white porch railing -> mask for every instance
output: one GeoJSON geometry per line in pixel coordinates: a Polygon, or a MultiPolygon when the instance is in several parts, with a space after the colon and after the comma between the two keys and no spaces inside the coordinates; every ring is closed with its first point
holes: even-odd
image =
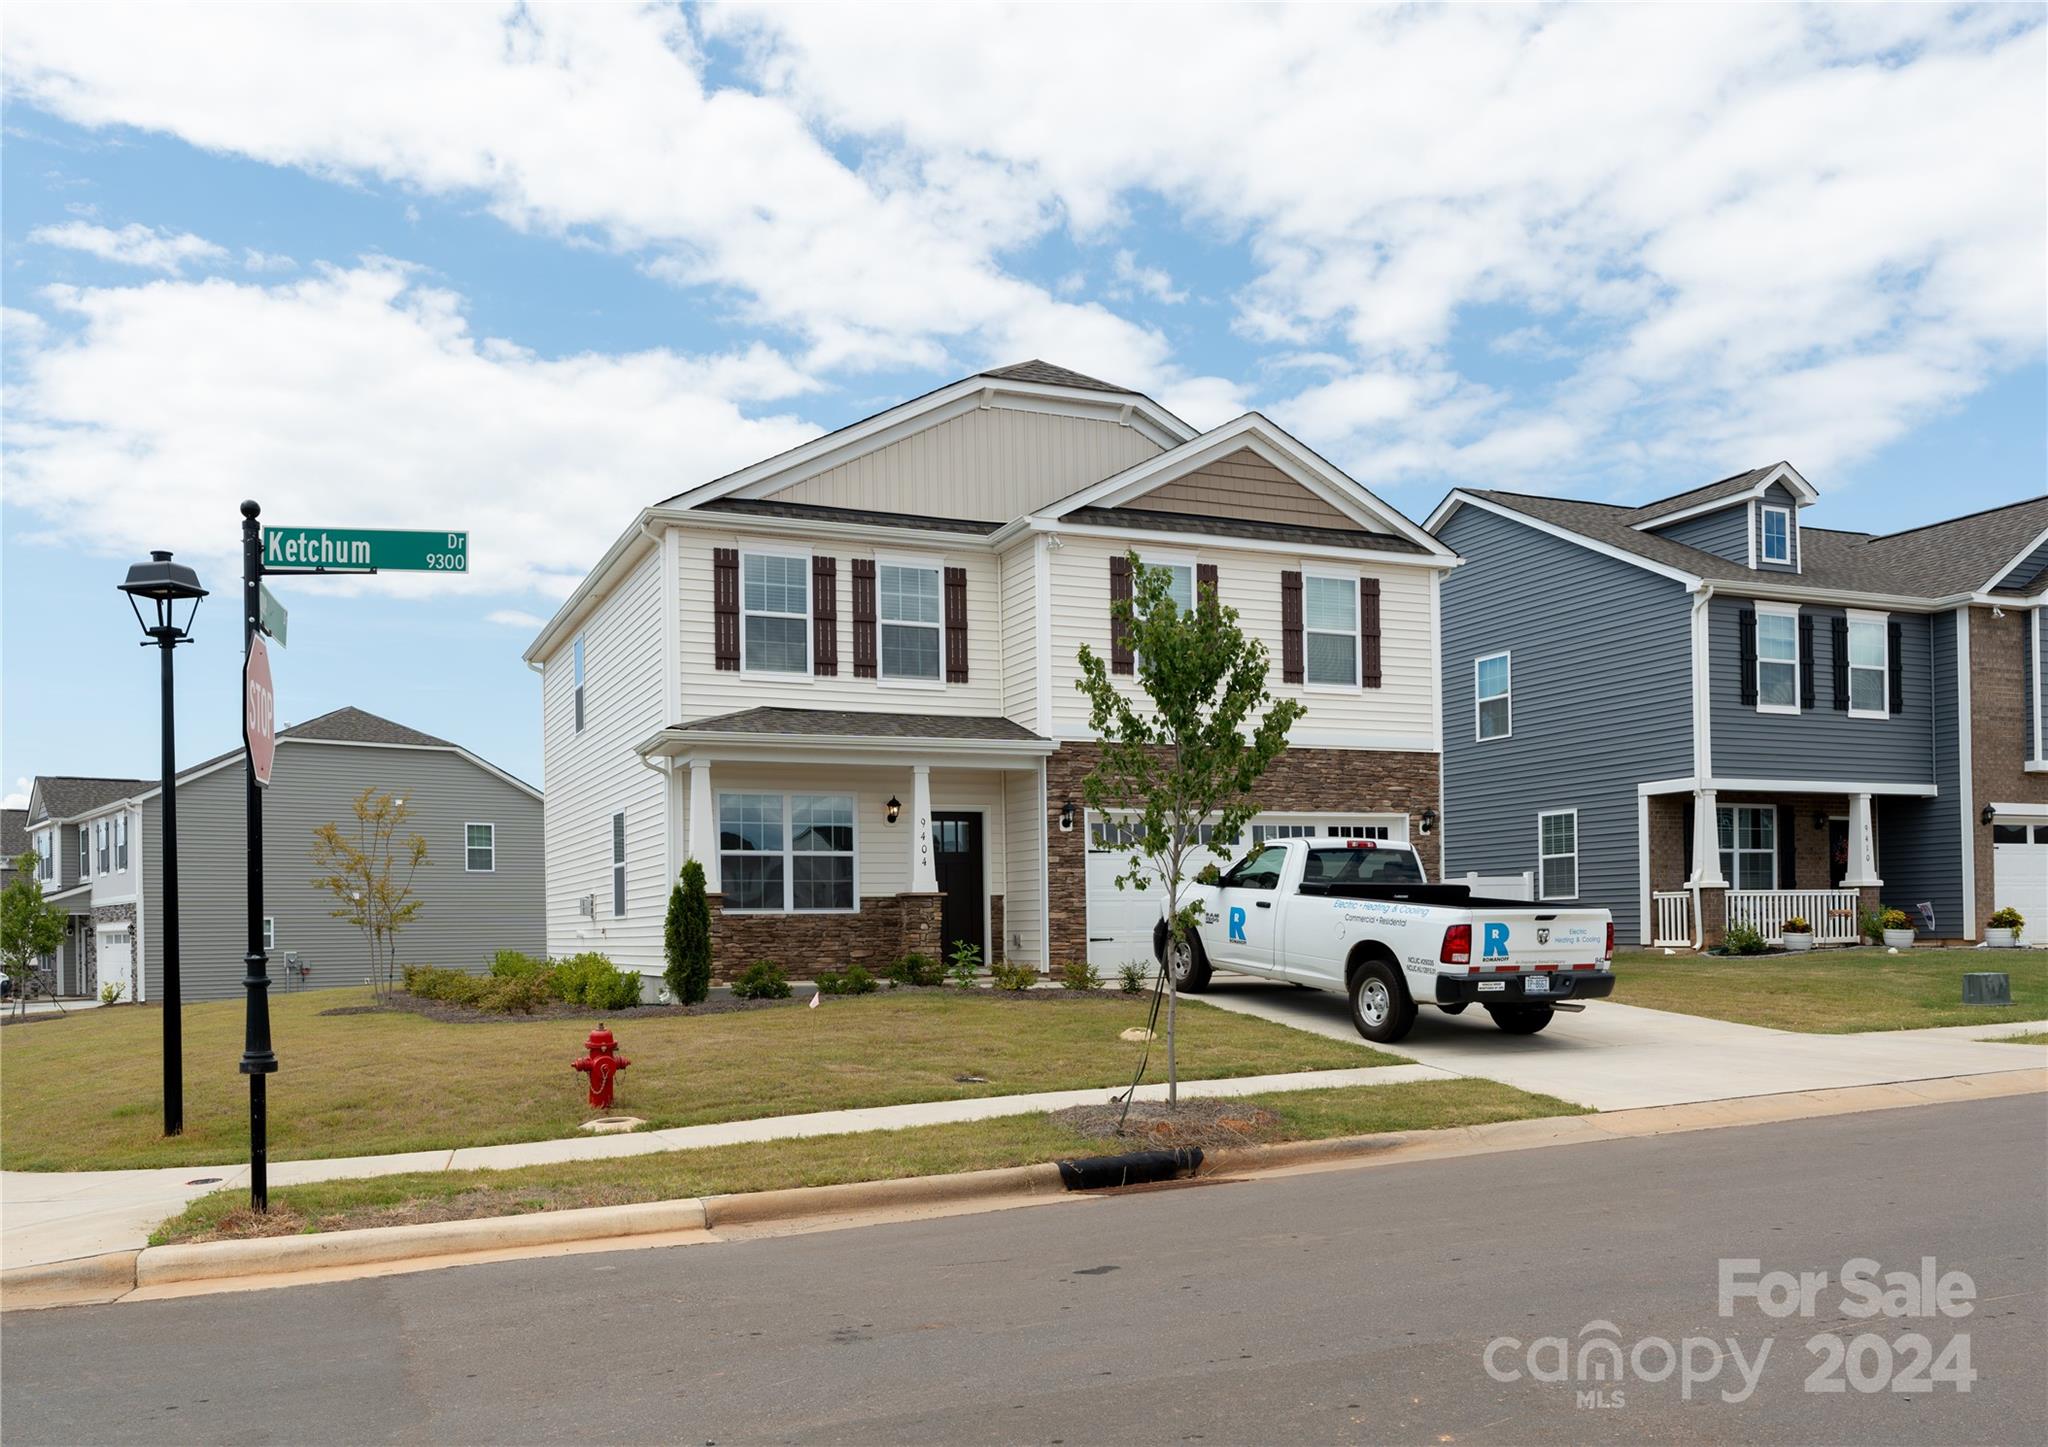
{"type": "Polygon", "coordinates": [[[1446,879],[1446,883],[1466,885],[1476,896],[1533,901],[1535,896],[1533,871],[1525,871],[1519,874],[1490,876],[1469,872],[1463,876],[1446,879]]]}
{"type": "Polygon", "coordinates": [[[1858,919],[1859,896],[1856,890],[1796,890],[1744,891],[1730,890],[1726,895],[1727,924],[1731,928],[1739,924],[1749,926],[1771,943],[1781,942],[1786,919],[1802,917],[1810,924],[1816,944],[1853,944],[1859,940],[1858,919]]]}
{"type": "Polygon", "coordinates": [[[1676,947],[1689,946],[1693,943],[1691,927],[1690,895],[1686,892],[1654,893],[1654,924],[1653,945],[1661,947],[1676,947]]]}

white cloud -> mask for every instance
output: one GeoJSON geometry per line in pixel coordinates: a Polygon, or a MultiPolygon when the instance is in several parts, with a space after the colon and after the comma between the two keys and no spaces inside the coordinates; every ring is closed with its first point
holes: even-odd
{"type": "Polygon", "coordinates": [[[790,396],[811,384],[765,347],[728,357],[688,357],[664,350],[548,359],[468,329],[459,297],[383,260],[267,286],[218,278],[121,288],[51,288],[46,297],[60,323],[18,349],[8,399],[7,500],[39,519],[44,536],[120,557],[161,546],[220,565],[231,554],[239,499],[257,497],[271,519],[401,527],[465,527],[471,532],[472,572],[459,580],[397,574],[340,586],[413,593],[434,589],[564,596],[642,506],[813,436],[819,429],[786,416],[750,417],[739,405],[790,396]]]}
{"type": "Polygon", "coordinates": [[[1171,274],[1160,268],[1140,265],[1133,250],[1125,248],[1118,250],[1113,259],[1113,274],[1127,295],[1134,290],[1166,304],[1180,304],[1188,298],[1188,292],[1174,288],[1171,274]]]}
{"type": "Polygon", "coordinates": [[[30,779],[24,776],[15,780],[15,788],[0,798],[0,808],[12,810],[27,810],[32,784],[30,779]]]}
{"type": "Polygon", "coordinates": [[[291,257],[279,254],[267,253],[255,248],[244,248],[242,264],[244,270],[257,273],[287,272],[296,269],[298,263],[291,257]]]}
{"type": "Polygon", "coordinates": [[[536,614],[527,611],[515,609],[498,609],[487,613],[485,621],[491,623],[519,629],[536,631],[545,625],[546,619],[536,614]]]}
{"type": "Polygon", "coordinates": [[[225,249],[193,233],[172,233],[133,222],[116,230],[82,221],[39,227],[29,233],[30,241],[81,251],[115,263],[172,274],[180,272],[189,264],[213,265],[227,259],[225,249]]]}

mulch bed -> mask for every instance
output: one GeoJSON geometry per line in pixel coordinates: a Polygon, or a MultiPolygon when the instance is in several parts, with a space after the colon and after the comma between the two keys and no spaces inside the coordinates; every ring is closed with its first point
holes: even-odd
{"type": "MultiPolygon", "coordinates": [[[[788,999],[743,1000],[722,991],[696,1006],[643,1004],[614,1012],[596,1011],[584,1006],[556,1002],[538,1008],[530,1014],[493,1012],[445,1001],[429,1000],[397,990],[378,1003],[335,1007],[319,1012],[323,1017],[387,1013],[410,1013],[449,1023],[587,1020],[596,1018],[640,1020],[674,1016],[697,1016],[808,1006],[808,992],[788,999]]],[[[1024,1002],[1076,1002],[1134,998],[1113,990],[1079,991],[1064,989],[990,990],[982,994],[1001,1000],[1024,1002]]],[[[956,992],[958,986],[884,988],[872,993],[918,995],[956,992]]],[[[827,996],[818,1009],[829,1009],[837,1000],[860,998],[827,996]]]]}
{"type": "Polygon", "coordinates": [[[1102,1139],[1107,1152],[1194,1146],[1209,1150],[1266,1143],[1278,1138],[1281,1120],[1274,1112],[1236,1099],[1187,1099],[1171,1110],[1162,1102],[1133,1102],[1119,1135],[1120,1106],[1112,1104],[1079,1106],[1050,1113],[1052,1122],[1088,1137],[1102,1139]]]}

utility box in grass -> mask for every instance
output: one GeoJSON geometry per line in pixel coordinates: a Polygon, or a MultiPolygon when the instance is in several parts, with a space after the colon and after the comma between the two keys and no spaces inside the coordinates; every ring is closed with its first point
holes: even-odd
{"type": "Polygon", "coordinates": [[[1991,1006],[2008,1006],[2012,1005],[2009,977],[2006,973],[1966,973],[1963,978],[1963,1004],[1991,1006]]]}

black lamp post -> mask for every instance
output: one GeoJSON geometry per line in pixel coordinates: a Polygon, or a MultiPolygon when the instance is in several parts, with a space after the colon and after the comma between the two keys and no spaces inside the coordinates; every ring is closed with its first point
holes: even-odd
{"type": "Polygon", "coordinates": [[[161,833],[164,915],[163,1023],[164,1135],[181,1135],[183,1125],[179,897],[175,779],[174,692],[173,656],[176,645],[191,641],[190,628],[200,599],[207,595],[192,568],[172,562],[170,551],[153,550],[150,562],[131,566],[120,590],[130,596],[131,606],[149,642],[160,648],[161,728],[161,833]],[[182,626],[174,618],[175,605],[189,599],[192,605],[182,626]],[[144,618],[138,602],[152,600],[154,621],[144,618]]]}

